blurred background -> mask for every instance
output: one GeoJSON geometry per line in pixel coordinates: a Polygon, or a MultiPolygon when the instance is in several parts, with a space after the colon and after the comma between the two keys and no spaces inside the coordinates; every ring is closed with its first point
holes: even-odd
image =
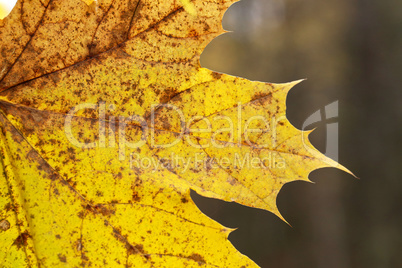
{"type": "Polygon", "coordinates": [[[8,15],[11,11],[15,5],[17,1],[18,0],[0,0],[0,19],[2,19],[8,15]]]}
{"type": "MultiPolygon", "coordinates": [[[[316,183],[296,182],[285,185],[279,195],[278,202],[279,209],[292,226],[288,226],[270,213],[230,203],[204,198],[193,193],[193,199],[206,214],[226,226],[238,229],[230,235],[230,239],[236,247],[262,267],[323,267],[328,268],[359,267],[402,267],[402,1],[392,0],[375,1],[371,0],[242,0],[231,7],[225,15],[223,22],[225,30],[232,31],[213,40],[201,56],[201,66],[217,71],[260,81],[273,82],[287,82],[304,78],[308,79],[290,91],[287,101],[287,115],[292,124],[300,129],[309,115],[335,101],[339,100],[339,162],[355,173],[359,180],[343,172],[333,169],[321,169],[310,174],[310,179],[316,183]]],[[[310,136],[315,147],[325,153],[326,122],[322,122],[310,136]]]]}

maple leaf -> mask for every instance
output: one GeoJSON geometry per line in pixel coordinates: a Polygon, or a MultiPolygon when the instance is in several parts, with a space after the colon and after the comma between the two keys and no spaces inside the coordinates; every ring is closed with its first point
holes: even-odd
{"type": "Polygon", "coordinates": [[[191,200],[190,188],[203,195],[267,210],[281,217],[276,205],[277,194],[285,183],[297,180],[308,180],[308,173],[318,168],[332,166],[347,170],[314,149],[307,139],[308,132],[297,131],[286,118],[285,96],[295,83],[277,84],[254,82],[201,68],[199,62],[200,53],[213,38],[223,33],[221,21],[224,12],[234,1],[214,0],[206,1],[126,0],[84,1],[20,0],[7,18],[0,22],[1,47],[0,52],[0,148],[1,152],[0,211],[0,260],[4,267],[58,267],[67,264],[72,267],[83,266],[104,267],[192,267],[196,266],[229,267],[256,267],[255,263],[237,251],[227,239],[231,231],[204,215],[191,200]]]}

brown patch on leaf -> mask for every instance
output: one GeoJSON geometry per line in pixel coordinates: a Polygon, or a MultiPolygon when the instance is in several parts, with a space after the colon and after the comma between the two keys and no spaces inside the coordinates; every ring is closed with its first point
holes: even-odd
{"type": "Polygon", "coordinates": [[[259,93],[255,93],[252,97],[251,100],[258,100],[263,98],[267,98],[268,100],[272,98],[272,93],[267,94],[265,93],[257,92],[259,93]]]}
{"type": "Polygon", "coordinates": [[[160,99],[160,103],[167,103],[176,93],[177,95],[177,90],[173,88],[168,88],[164,90],[161,94],[160,99]]]}
{"type": "Polygon", "coordinates": [[[217,80],[221,78],[222,76],[222,74],[221,73],[213,72],[212,74],[213,78],[217,80]]]}
{"type": "Polygon", "coordinates": [[[130,245],[132,244],[127,244],[126,247],[128,251],[128,254],[139,254],[143,255],[147,253],[145,252],[142,244],[130,245]]]}
{"type": "Polygon", "coordinates": [[[0,221],[0,230],[5,231],[9,229],[10,227],[10,223],[6,220],[4,219],[0,221]]]}
{"type": "Polygon", "coordinates": [[[61,262],[66,263],[67,261],[66,256],[61,254],[58,254],[58,257],[61,262]]]}
{"type": "Polygon", "coordinates": [[[114,215],[115,213],[115,211],[111,209],[106,207],[106,206],[99,204],[98,204],[93,207],[97,212],[102,214],[103,216],[107,216],[114,215]]]}
{"type": "Polygon", "coordinates": [[[60,194],[57,188],[56,187],[53,191],[54,194],[56,195],[60,195],[60,194]]]}
{"type": "Polygon", "coordinates": [[[23,232],[25,233],[21,233],[16,239],[13,244],[14,245],[18,247],[20,250],[23,246],[24,248],[27,244],[27,241],[30,236],[27,232],[23,232]]]}
{"type": "Polygon", "coordinates": [[[134,191],[132,195],[132,199],[136,202],[138,202],[142,199],[141,198],[138,194],[138,192],[134,191]]]}
{"type": "Polygon", "coordinates": [[[11,203],[7,203],[4,207],[5,212],[6,211],[9,211],[13,209],[13,205],[11,203]]]}
{"type": "Polygon", "coordinates": [[[194,253],[192,255],[187,258],[189,258],[199,263],[205,263],[205,260],[200,254],[194,253]]]}

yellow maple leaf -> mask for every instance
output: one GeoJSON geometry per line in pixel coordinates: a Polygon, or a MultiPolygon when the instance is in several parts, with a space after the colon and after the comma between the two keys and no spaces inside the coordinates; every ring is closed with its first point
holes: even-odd
{"type": "Polygon", "coordinates": [[[201,213],[191,199],[190,188],[203,195],[268,210],[281,217],[276,205],[276,197],[283,184],[297,180],[308,180],[308,174],[317,168],[333,166],[348,171],[314,149],[307,139],[308,133],[296,130],[286,118],[285,100],[288,92],[295,83],[277,84],[254,82],[201,68],[199,62],[200,53],[213,38],[224,32],[221,25],[222,14],[234,1],[215,0],[203,1],[113,0],[95,1],[71,0],[65,1],[34,0],[18,2],[13,11],[0,25],[0,161],[0,214],[0,261],[4,267],[76,267],[81,265],[95,267],[197,267],[203,265],[217,267],[256,267],[255,263],[237,251],[227,239],[231,230],[222,226],[201,213]]]}

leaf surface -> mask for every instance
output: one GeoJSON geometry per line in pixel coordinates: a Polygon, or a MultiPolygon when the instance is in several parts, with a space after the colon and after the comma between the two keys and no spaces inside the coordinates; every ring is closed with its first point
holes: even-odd
{"type": "Polygon", "coordinates": [[[0,22],[0,127],[1,173],[0,192],[0,260],[4,267],[82,267],[256,267],[255,263],[237,251],[227,239],[231,231],[201,213],[190,198],[190,188],[203,195],[267,210],[281,217],[276,205],[276,197],[283,184],[297,180],[308,180],[308,174],[317,168],[333,166],[346,170],[314,149],[308,141],[307,134],[294,128],[286,118],[285,96],[295,83],[277,84],[254,82],[201,68],[198,59],[206,45],[215,37],[225,32],[220,23],[224,12],[234,1],[215,0],[205,1],[106,0],[93,1],[71,0],[66,1],[33,0],[19,1],[9,16],[0,22]]]}

